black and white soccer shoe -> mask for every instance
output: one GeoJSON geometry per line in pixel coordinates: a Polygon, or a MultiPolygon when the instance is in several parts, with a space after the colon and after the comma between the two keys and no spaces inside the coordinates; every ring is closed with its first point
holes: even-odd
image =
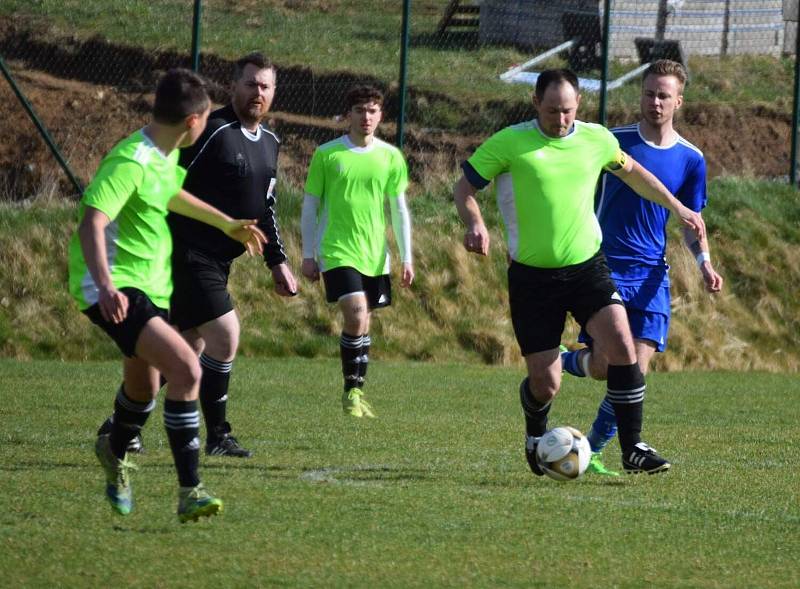
{"type": "Polygon", "coordinates": [[[530,469],[536,476],[543,476],[544,474],[537,461],[537,449],[538,443],[541,437],[531,436],[526,436],[525,454],[530,469]]]}
{"type": "Polygon", "coordinates": [[[241,446],[237,439],[230,434],[231,428],[229,423],[225,422],[224,424],[215,428],[215,434],[214,439],[209,440],[206,446],[205,451],[206,455],[213,456],[224,456],[242,458],[248,458],[252,457],[253,453],[241,446]]]}
{"type": "Polygon", "coordinates": [[[665,459],[658,454],[655,449],[643,442],[639,442],[629,449],[623,452],[622,458],[622,462],[624,470],[627,474],[636,474],[640,473],[655,474],[669,470],[671,466],[670,462],[665,459]]]}

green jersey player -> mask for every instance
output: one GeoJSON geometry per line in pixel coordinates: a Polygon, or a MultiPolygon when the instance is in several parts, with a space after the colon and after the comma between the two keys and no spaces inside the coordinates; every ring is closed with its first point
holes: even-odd
{"type": "Polygon", "coordinates": [[[261,251],[265,238],[253,220],[236,221],[181,189],[185,173],[178,165],[178,148],[192,144],[204,130],[211,105],[203,79],[188,70],[176,69],[165,73],[156,90],[152,122],[116,145],[101,163],[98,172],[81,199],[77,229],[69,245],[69,288],[80,309],[115,341],[124,356],[124,380],[115,397],[113,422],[109,433],[99,435],[94,449],[106,475],[106,495],[116,513],[128,515],[133,507],[126,448],[141,429],[154,407],[162,373],[168,382],[164,410],[164,421],[179,480],[178,518],[182,522],[219,513],[223,502],[209,494],[198,478],[199,453],[197,396],[201,371],[196,353],[167,322],[172,286],[170,260],[172,244],[166,218],[168,210],[211,224],[246,246],[250,252],[261,251]]]}
{"type": "Polygon", "coordinates": [[[400,150],[374,136],[382,117],[383,95],[371,86],[357,86],[347,94],[348,134],[317,147],[311,162],[306,183],[301,225],[303,257],[302,274],[313,282],[323,277],[328,302],[338,304],[343,316],[343,328],[340,338],[340,351],[344,381],[342,404],[345,414],[357,417],[374,417],[374,412],[363,396],[371,342],[369,331],[371,311],[391,304],[390,263],[386,234],[385,202],[388,197],[395,236],[400,250],[402,266],[401,287],[410,287],[414,277],[411,250],[410,220],[405,198],[408,181],[406,164],[400,150]]]}
{"type": "Polygon", "coordinates": [[[670,208],[681,221],[703,235],[703,218],[684,206],[653,176],[620,150],[617,140],[606,128],[576,120],[580,98],[577,76],[569,70],[548,70],[539,75],[533,100],[539,117],[535,120],[501,130],[486,141],[462,166],[464,174],[455,187],[454,196],[459,215],[467,227],[463,243],[468,251],[486,256],[490,238],[474,194],[495,179],[498,204],[505,223],[510,261],[508,272],[510,310],[513,328],[529,373],[520,385],[520,396],[526,422],[526,456],[531,470],[538,475],[543,474],[536,461],[536,444],[547,428],[548,411],[561,383],[560,338],[569,312],[605,351],[609,360],[607,398],[616,410],[625,471],[654,473],[668,469],[669,463],[641,440],[642,417],[645,383],[638,364],[625,312],[600,249],[601,235],[593,209],[594,188],[602,170],[607,169],[644,197],[670,208]]]}

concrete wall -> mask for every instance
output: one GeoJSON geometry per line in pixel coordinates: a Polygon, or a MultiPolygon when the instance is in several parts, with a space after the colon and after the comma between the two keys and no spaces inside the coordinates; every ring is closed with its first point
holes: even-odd
{"type": "Polygon", "coordinates": [[[796,51],[796,46],[798,30],[798,20],[800,20],[800,0],[783,0],[783,17],[785,22],[784,37],[784,55],[794,55],[796,51]]]}
{"type": "MultiPolygon", "coordinates": [[[[667,19],[664,38],[680,40],[686,55],[761,54],[779,55],[785,51],[785,39],[788,29],[784,14],[788,11],[797,17],[798,0],[684,0],[667,19]]],[[[603,2],[596,0],[481,0],[480,37],[483,42],[504,42],[539,48],[553,47],[564,40],[561,27],[561,17],[564,12],[573,11],[601,14],[603,2]]],[[[637,59],[633,38],[655,36],[659,5],[659,0],[613,0],[612,4],[611,39],[612,57],[637,59]]]]}

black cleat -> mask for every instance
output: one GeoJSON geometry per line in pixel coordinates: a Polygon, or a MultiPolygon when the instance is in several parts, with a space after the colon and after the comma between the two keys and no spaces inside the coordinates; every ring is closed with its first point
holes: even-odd
{"type": "Polygon", "coordinates": [[[527,461],[532,473],[538,476],[543,476],[544,474],[538,464],[536,454],[538,443],[541,438],[542,437],[526,436],[526,441],[525,452],[527,461]]]}
{"type": "Polygon", "coordinates": [[[629,474],[636,474],[641,473],[654,474],[666,471],[670,469],[671,465],[668,461],[659,455],[654,449],[643,442],[639,442],[629,449],[623,452],[622,461],[624,471],[629,474]]]}
{"type": "MultiPolygon", "coordinates": [[[[128,444],[126,450],[128,453],[143,454],[145,450],[144,449],[143,442],[141,434],[137,434],[128,444]]],[[[113,417],[108,417],[98,430],[97,435],[99,436],[109,434],[111,433],[112,423],[113,417]]]]}
{"type": "Polygon", "coordinates": [[[216,443],[212,443],[206,444],[206,454],[212,456],[227,456],[244,458],[248,458],[252,456],[252,452],[242,447],[235,438],[229,434],[225,434],[222,438],[218,439],[216,443]]]}
{"type": "Polygon", "coordinates": [[[237,439],[230,434],[231,428],[229,423],[225,422],[222,426],[215,427],[216,440],[207,442],[205,451],[208,456],[226,456],[243,458],[247,458],[251,457],[253,453],[240,445],[237,439]]]}

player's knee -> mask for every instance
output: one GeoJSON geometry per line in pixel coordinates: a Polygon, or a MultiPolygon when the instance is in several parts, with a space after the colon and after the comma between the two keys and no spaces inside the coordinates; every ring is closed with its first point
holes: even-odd
{"type": "Polygon", "coordinates": [[[346,333],[356,335],[364,333],[366,326],[368,316],[365,309],[364,311],[355,311],[351,313],[346,313],[343,317],[343,326],[346,333]]]}
{"type": "Polygon", "coordinates": [[[235,357],[239,341],[238,334],[228,334],[216,340],[206,342],[204,353],[209,356],[221,362],[231,362],[235,357]]]}
{"type": "Polygon", "coordinates": [[[165,377],[169,385],[175,389],[186,390],[195,390],[199,385],[202,374],[201,366],[197,357],[192,355],[177,359],[165,372],[165,377]]]}

